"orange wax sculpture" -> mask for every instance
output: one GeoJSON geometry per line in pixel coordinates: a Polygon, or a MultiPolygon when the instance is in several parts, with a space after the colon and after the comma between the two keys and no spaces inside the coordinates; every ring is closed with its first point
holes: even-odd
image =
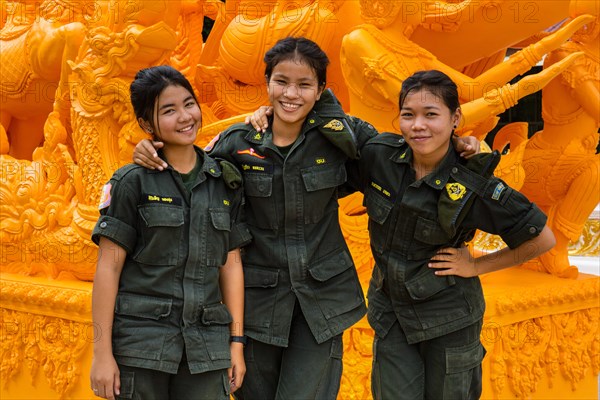
{"type": "MultiPolygon", "coordinates": [[[[495,173],[526,194],[546,211],[558,244],[550,253],[525,265],[482,277],[487,304],[482,339],[488,352],[484,361],[484,399],[543,398],[597,398],[600,363],[600,278],[579,273],[567,256],[576,254],[599,263],[599,217],[589,218],[600,199],[598,136],[600,121],[599,25],[600,0],[456,0],[415,2],[399,0],[317,1],[260,3],[243,0],[147,0],[115,1],[20,0],[0,2],[1,105],[0,110],[0,196],[0,280],[1,340],[0,397],[4,399],[93,398],[88,377],[95,329],[91,321],[91,290],[98,248],[88,239],[96,220],[101,188],[116,168],[130,162],[134,145],[145,136],[135,122],[128,96],[128,85],[139,68],[167,63],[181,70],[193,83],[200,100],[205,125],[197,143],[202,146],[224,128],[267,102],[262,54],[279,39],[288,35],[305,36],[317,42],[331,57],[328,81],[347,111],[372,123],[380,130],[396,130],[398,92],[403,79],[419,69],[437,68],[447,72],[460,86],[465,120],[457,132],[484,138],[497,122],[497,116],[526,95],[542,89],[544,129],[528,140],[522,122],[506,126],[496,135],[495,148],[511,147],[495,173]],[[507,82],[539,62],[545,54],[544,70],[509,86],[507,82]],[[205,43],[201,35],[205,15],[216,21],[205,43]],[[508,47],[520,49],[505,60],[508,47]]],[[[339,399],[369,399],[372,331],[364,319],[345,333],[344,373],[339,399]]],[[[361,194],[340,199],[340,219],[365,291],[373,265],[361,194]]],[[[471,244],[474,252],[493,250],[504,245],[497,237],[479,234],[471,244]]]]}

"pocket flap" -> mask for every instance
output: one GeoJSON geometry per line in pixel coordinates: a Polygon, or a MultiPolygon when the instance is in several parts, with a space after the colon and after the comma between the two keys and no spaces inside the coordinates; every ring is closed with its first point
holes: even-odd
{"type": "Polygon", "coordinates": [[[446,348],[446,370],[448,374],[457,373],[471,370],[481,364],[486,351],[478,339],[477,341],[464,346],[453,348],[446,348]]]}
{"type": "Polygon", "coordinates": [[[324,282],[345,271],[353,265],[352,259],[348,252],[346,251],[335,255],[324,260],[319,261],[310,267],[309,272],[312,277],[317,281],[324,282]]]}
{"type": "Polygon", "coordinates": [[[404,283],[408,292],[412,299],[417,300],[424,300],[449,287],[455,285],[455,278],[452,276],[436,276],[433,271],[428,268],[426,268],[414,278],[410,279],[404,283]]]}
{"type": "Polygon", "coordinates": [[[231,323],[233,319],[230,313],[225,304],[217,303],[217,304],[206,306],[203,309],[201,320],[202,324],[207,325],[223,325],[231,323]]]}
{"type": "Polygon", "coordinates": [[[164,226],[171,227],[176,227],[184,224],[184,212],[182,206],[174,206],[162,204],[157,206],[145,206],[139,208],[139,212],[148,227],[164,226]]]}
{"type": "Polygon", "coordinates": [[[172,305],[172,299],[167,299],[145,296],[129,294],[119,294],[116,299],[115,310],[115,314],[125,315],[144,318],[157,320],[166,317],[170,314],[172,305]]]}
{"type": "Polygon", "coordinates": [[[449,236],[443,229],[438,222],[421,217],[418,217],[415,229],[415,233],[414,235],[415,239],[428,244],[441,245],[449,242],[451,238],[449,236]]]}
{"type": "Polygon", "coordinates": [[[272,184],[273,176],[268,174],[245,173],[244,176],[244,186],[245,192],[248,196],[259,197],[270,197],[272,193],[272,184]]]}
{"type": "Polygon", "coordinates": [[[393,207],[393,202],[383,199],[382,196],[377,194],[372,192],[365,195],[365,205],[367,209],[368,215],[371,220],[381,225],[385,222],[390,212],[393,207]]]}
{"type": "Polygon", "coordinates": [[[212,223],[215,229],[220,230],[230,231],[230,217],[229,213],[225,210],[221,209],[211,209],[209,210],[212,223]]]}
{"type": "Polygon", "coordinates": [[[245,287],[261,287],[265,288],[272,287],[276,287],[278,283],[278,270],[267,270],[252,268],[244,267],[244,283],[245,287]]]}
{"type": "Polygon", "coordinates": [[[340,164],[336,165],[325,165],[312,167],[303,169],[301,172],[305,187],[308,192],[312,192],[318,190],[335,187],[339,186],[346,182],[347,175],[344,164],[340,164]]]}

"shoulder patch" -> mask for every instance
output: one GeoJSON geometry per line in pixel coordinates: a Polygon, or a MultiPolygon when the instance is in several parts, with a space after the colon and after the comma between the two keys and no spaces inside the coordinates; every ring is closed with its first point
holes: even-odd
{"type": "Polygon", "coordinates": [[[220,132],[210,140],[210,142],[205,146],[204,150],[207,152],[209,152],[219,140],[222,132],[220,132]]]}
{"type": "Polygon", "coordinates": [[[501,182],[499,183],[498,183],[493,192],[492,197],[493,200],[499,200],[500,197],[502,193],[506,188],[506,186],[501,182]]]}
{"type": "Polygon", "coordinates": [[[108,183],[103,186],[100,201],[98,207],[99,210],[101,210],[111,205],[111,192],[112,184],[108,183]]]}

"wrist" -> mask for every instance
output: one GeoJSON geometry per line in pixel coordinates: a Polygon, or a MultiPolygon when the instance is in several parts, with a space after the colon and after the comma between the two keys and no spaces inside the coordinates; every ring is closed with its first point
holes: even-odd
{"type": "Polygon", "coordinates": [[[230,336],[230,343],[240,343],[245,346],[247,343],[247,337],[245,336],[230,336]]]}

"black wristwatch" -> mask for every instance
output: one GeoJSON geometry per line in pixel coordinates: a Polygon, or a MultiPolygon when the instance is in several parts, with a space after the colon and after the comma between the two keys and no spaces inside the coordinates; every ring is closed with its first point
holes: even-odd
{"type": "Polygon", "coordinates": [[[236,342],[241,343],[245,346],[247,343],[247,337],[245,336],[230,336],[230,342],[236,342]]]}

